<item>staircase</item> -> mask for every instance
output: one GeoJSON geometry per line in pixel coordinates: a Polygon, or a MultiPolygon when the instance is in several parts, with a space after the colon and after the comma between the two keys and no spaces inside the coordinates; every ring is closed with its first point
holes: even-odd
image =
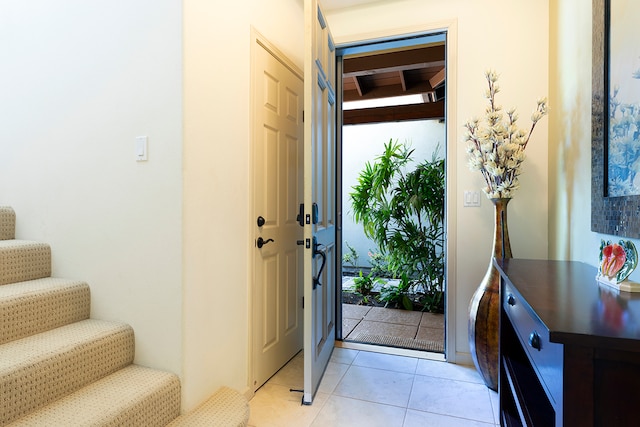
{"type": "Polygon", "coordinates": [[[10,207],[0,207],[0,426],[123,426],[210,425],[246,425],[249,410],[245,398],[232,390],[223,388],[197,411],[180,416],[180,381],[175,374],[154,370],[133,364],[134,354],[134,332],[128,324],[90,319],[90,289],[86,282],[51,277],[51,250],[48,244],[15,239],[15,213],[10,207]],[[229,423],[220,417],[222,403],[240,413],[229,423]],[[188,420],[201,420],[203,416],[210,418],[201,424],[195,424],[188,420]]]}

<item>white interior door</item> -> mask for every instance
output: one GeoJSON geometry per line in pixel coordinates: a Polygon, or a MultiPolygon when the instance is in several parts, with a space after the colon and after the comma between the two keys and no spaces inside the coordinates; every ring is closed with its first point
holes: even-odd
{"type": "Polygon", "coordinates": [[[304,292],[305,298],[304,321],[304,388],[303,403],[311,404],[334,347],[336,319],[336,168],[336,137],[335,50],[329,29],[317,0],[305,0],[305,40],[304,87],[305,113],[304,136],[304,200],[305,214],[304,235],[305,239],[304,268],[304,292]]]}
{"type": "Polygon", "coordinates": [[[253,383],[255,391],[293,357],[303,347],[302,274],[301,258],[303,249],[296,242],[302,238],[302,229],[297,221],[298,205],[303,196],[302,187],[303,84],[302,73],[284,60],[281,54],[256,37],[253,48],[253,61],[254,155],[254,216],[252,224],[255,245],[254,250],[253,351],[253,383]]]}

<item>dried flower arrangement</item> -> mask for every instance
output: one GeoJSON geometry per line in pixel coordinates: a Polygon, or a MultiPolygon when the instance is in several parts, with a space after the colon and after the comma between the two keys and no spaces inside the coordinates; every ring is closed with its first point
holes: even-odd
{"type": "Polygon", "coordinates": [[[505,119],[502,107],[496,103],[495,96],[501,90],[497,84],[498,74],[494,71],[490,70],[485,73],[488,84],[488,89],[484,95],[489,101],[489,105],[486,109],[484,123],[477,119],[469,120],[465,125],[466,130],[465,137],[469,159],[469,169],[481,171],[487,185],[483,190],[488,198],[511,198],[519,186],[518,176],[521,172],[521,167],[526,157],[525,150],[537,122],[548,113],[547,98],[542,98],[537,101],[537,105],[531,116],[532,127],[527,131],[518,127],[516,123],[518,118],[515,108],[507,110],[505,119]]]}

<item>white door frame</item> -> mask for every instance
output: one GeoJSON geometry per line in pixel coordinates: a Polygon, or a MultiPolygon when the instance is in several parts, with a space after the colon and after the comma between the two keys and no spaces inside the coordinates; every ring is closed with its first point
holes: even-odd
{"type": "MultiPolygon", "coordinates": [[[[446,217],[445,221],[446,243],[446,291],[445,324],[445,358],[448,362],[470,364],[472,363],[470,355],[464,352],[458,352],[456,348],[456,307],[457,303],[456,280],[456,223],[457,211],[456,207],[457,195],[456,177],[458,136],[457,123],[457,20],[450,20],[406,28],[376,31],[365,34],[357,34],[335,39],[336,48],[350,45],[371,43],[418,35],[425,35],[429,33],[446,32],[446,72],[447,92],[445,101],[446,129],[446,181],[445,204],[446,217]]],[[[343,123],[338,123],[339,128],[343,123]]]]}

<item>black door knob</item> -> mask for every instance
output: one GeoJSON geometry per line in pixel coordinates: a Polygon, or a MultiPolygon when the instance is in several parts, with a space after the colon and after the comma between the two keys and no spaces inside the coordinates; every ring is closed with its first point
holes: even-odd
{"type": "Polygon", "coordinates": [[[256,243],[258,248],[262,248],[265,245],[270,242],[274,242],[274,240],[272,239],[266,239],[266,240],[261,237],[259,237],[256,243]]]}
{"type": "Polygon", "coordinates": [[[262,216],[258,216],[257,221],[257,223],[258,227],[262,227],[266,222],[266,221],[262,216]]]}

